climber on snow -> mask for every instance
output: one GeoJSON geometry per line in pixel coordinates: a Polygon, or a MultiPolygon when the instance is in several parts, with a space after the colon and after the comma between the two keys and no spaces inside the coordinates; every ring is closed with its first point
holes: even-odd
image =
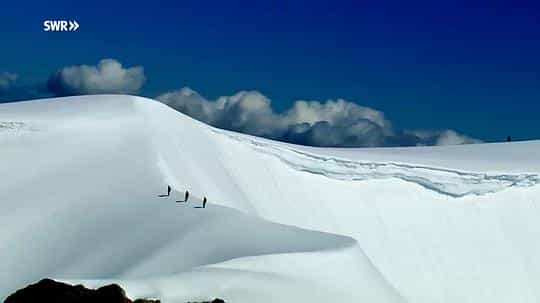
{"type": "Polygon", "coordinates": [[[178,203],[182,202],[187,203],[188,201],[189,195],[189,191],[186,190],[185,193],[185,197],[183,201],[177,200],[179,201],[175,201],[178,203]]]}
{"type": "Polygon", "coordinates": [[[167,194],[165,195],[161,194],[163,195],[158,195],[158,197],[169,197],[172,189],[170,185],[168,185],[167,188],[167,194]]]}

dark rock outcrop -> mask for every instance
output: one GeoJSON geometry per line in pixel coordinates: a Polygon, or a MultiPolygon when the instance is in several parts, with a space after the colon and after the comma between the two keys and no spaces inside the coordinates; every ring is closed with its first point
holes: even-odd
{"type": "MultiPolygon", "coordinates": [[[[43,302],[50,303],[133,303],[130,299],[126,297],[125,292],[121,287],[115,284],[108,285],[97,289],[88,289],[81,285],[74,286],[49,279],[44,279],[36,283],[19,290],[7,298],[3,303],[39,303],[43,302]]],[[[135,301],[138,303],[160,303],[159,299],[158,301],[140,299],[135,301]]]]}
{"type": "MultiPolygon", "coordinates": [[[[97,289],[88,289],[81,285],[71,285],[55,281],[51,279],[44,279],[36,283],[28,286],[15,292],[6,299],[3,303],[95,303],[160,303],[160,300],[140,299],[133,301],[126,297],[125,291],[118,284],[113,284],[101,287],[97,289]]],[[[200,303],[226,303],[221,299],[217,298],[211,301],[199,302],[200,303]]]]}

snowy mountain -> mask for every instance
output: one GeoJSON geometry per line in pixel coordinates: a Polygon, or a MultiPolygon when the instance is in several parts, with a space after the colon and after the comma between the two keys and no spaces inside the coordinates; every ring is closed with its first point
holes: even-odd
{"type": "Polygon", "coordinates": [[[156,101],[132,96],[105,95],[60,98],[0,105],[0,260],[0,298],[45,276],[94,287],[116,281],[133,297],[160,297],[164,303],[220,297],[233,302],[540,302],[540,220],[540,162],[537,157],[540,141],[436,147],[353,149],[303,147],[216,129],[181,114],[156,101]],[[176,203],[187,189],[192,193],[188,203],[176,203]],[[170,198],[162,198],[168,184],[174,188],[170,198]],[[202,196],[208,197],[208,207],[200,208],[202,196]]]}

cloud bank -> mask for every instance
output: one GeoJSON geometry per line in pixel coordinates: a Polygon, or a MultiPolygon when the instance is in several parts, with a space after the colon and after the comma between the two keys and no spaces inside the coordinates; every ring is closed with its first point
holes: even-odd
{"type": "MultiPolygon", "coordinates": [[[[442,145],[477,143],[481,141],[459,133],[453,130],[396,130],[383,112],[341,99],[322,101],[297,100],[293,103],[291,108],[281,113],[274,112],[270,99],[257,91],[241,91],[231,96],[223,96],[213,100],[209,100],[188,87],[158,95],[156,99],[185,114],[216,127],[297,144],[327,147],[367,147],[390,146],[442,145]]],[[[17,74],[5,72],[0,73],[0,102],[31,99],[56,96],[95,94],[135,94],[140,90],[146,79],[143,66],[125,67],[116,59],[102,59],[95,65],[77,65],[64,67],[52,73],[45,84],[23,85],[19,83],[17,74]]]]}
{"type": "Polygon", "coordinates": [[[221,128],[288,142],[305,145],[329,147],[364,147],[387,146],[442,145],[477,143],[481,141],[458,133],[452,130],[435,131],[429,130],[396,130],[382,112],[341,99],[333,100],[328,100],[324,102],[299,100],[295,102],[290,109],[282,113],[275,113],[271,106],[271,100],[258,91],[242,91],[230,96],[224,96],[212,101],[205,98],[190,88],[183,89],[162,94],[157,99],[173,108],[194,118],[214,126],[221,128]]]}
{"type": "Polygon", "coordinates": [[[146,78],[144,74],[144,70],[142,66],[138,66],[127,68],[123,67],[121,63],[114,59],[101,59],[96,66],[80,65],[65,67],[51,74],[47,82],[48,90],[58,96],[93,94],[130,94],[137,93],[145,82],[146,78]]]}

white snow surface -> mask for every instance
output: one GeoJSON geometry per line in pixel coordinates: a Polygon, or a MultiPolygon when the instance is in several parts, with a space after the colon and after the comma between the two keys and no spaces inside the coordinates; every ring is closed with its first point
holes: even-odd
{"type": "Polygon", "coordinates": [[[298,146],[212,128],[152,100],[133,96],[101,95],[49,99],[0,105],[0,299],[31,282],[49,277],[93,287],[115,282],[124,287],[130,297],[158,297],[164,302],[182,302],[220,298],[233,302],[540,302],[540,257],[540,163],[538,156],[540,141],[436,147],[344,149],[298,146]],[[192,195],[188,203],[175,203],[187,188],[192,195]],[[171,198],[159,198],[169,183],[174,188],[171,198]],[[206,209],[199,208],[202,196],[210,199],[206,209]]]}

